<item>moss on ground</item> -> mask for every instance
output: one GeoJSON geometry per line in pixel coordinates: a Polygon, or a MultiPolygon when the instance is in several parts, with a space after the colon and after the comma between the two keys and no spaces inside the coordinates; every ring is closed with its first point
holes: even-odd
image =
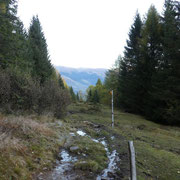
{"type": "Polygon", "coordinates": [[[77,155],[82,155],[79,159],[79,161],[75,164],[75,168],[78,168],[84,170],[89,170],[96,173],[100,173],[107,165],[107,157],[106,152],[103,145],[100,143],[93,142],[89,137],[80,137],[80,139],[74,141],[73,145],[77,146],[79,148],[75,151],[72,151],[77,155]],[[85,167],[82,167],[83,166],[85,167]]]}

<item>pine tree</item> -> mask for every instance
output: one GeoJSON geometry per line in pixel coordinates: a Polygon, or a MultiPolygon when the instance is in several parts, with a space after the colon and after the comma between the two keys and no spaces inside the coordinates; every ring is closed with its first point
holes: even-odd
{"type": "Polygon", "coordinates": [[[14,36],[15,32],[14,27],[14,22],[17,20],[16,15],[16,11],[15,2],[14,0],[10,0],[6,1],[5,0],[1,0],[0,5],[0,65],[2,68],[6,68],[11,64],[12,64],[14,56],[14,49],[16,46],[15,47],[14,36]]]}
{"type": "Polygon", "coordinates": [[[139,13],[136,13],[136,14],[133,25],[131,27],[129,34],[129,40],[127,40],[127,45],[125,48],[124,57],[120,62],[120,66],[118,82],[118,92],[121,94],[120,99],[118,104],[121,104],[122,107],[129,111],[134,112],[140,112],[141,110],[141,105],[140,105],[142,101],[141,96],[141,88],[139,84],[140,80],[140,43],[142,27],[142,22],[139,13]]]}
{"type": "Polygon", "coordinates": [[[93,101],[92,98],[93,98],[91,86],[88,91],[87,100],[87,102],[92,102],[93,101]]]}
{"type": "Polygon", "coordinates": [[[0,5],[0,67],[4,69],[5,68],[10,68],[15,69],[22,72],[29,72],[31,67],[30,64],[28,51],[29,47],[28,48],[27,34],[25,30],[24,29],[23,23],[17,18],[16,14],[17,8],[16,1],[14,0],[5,1],[1,0],[0,5]]]}
{"type": "Polygon", "coordinates": [[[33,65],[33,70],[32,75],[38,79],[40,79],[40,82],[43,83],[48,79],[50,78],[53,72],[53,68],[51,64],[47,48],[46,40],[43,32],[42,29],[38,16],[34,17],[33,17],[29,30],[29,34],[30,52],[31,56],[33,65]]]}
{"type": "Polygon", "coordinates": [[[157,76],[157,71],[162,59],[162,35],[161,30],[160,17],[155,7],[151,6],[148,12],[145,24],[143,28],[141,43],[141,59],[140,63],[141,73],[141,81],[140,83],[142,87],[142,100],[143,98],[142,105],[142,112],[148,117],[152,116],[152,112],[151,110],[156,107],[154,107],[152,91],[153,86],[152,79],[157,76]]]}
{"type": "Polygon", "coordinates": [[[97,86],[101,87],[102,85],[102,83],[100,79],[98,78],[96,85],[97,86]]]}
{"type": "Polygon", "coordinates": [[[76,96],[72,87],[71,86],[69,90],[71,98],[73,102],[76,102],[76,96]]]}
{"type": "Polygon", "coordinates": [[[93,94],[92,99],[93,103],[96,103],[94,104],[99,103],[100,99],[99,96],[98,91],[96,88],[93,94]]]}

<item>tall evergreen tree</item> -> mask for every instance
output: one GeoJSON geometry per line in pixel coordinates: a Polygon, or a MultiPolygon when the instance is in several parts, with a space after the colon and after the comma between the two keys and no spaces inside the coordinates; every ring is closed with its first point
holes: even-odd
{"type": "Polygon", "coordinates": [[[17,8],[16,1],[14,0],[1,0],[0,3],[0,64],[1,68],[10,68],[17,69],[21,71],[30,71],[30,64],[29,59],[28,48],[27,35],[22,22],[17,18],[16,14],[17,8]]]}
{"type": "Polygon", "coordinates": [[[43,32],[42,29],[38,16],[34,17],[33,18],[30,26],[29,33],[29,37],[30,49],[33,66],[33,70],[32,75],[37,78],[40,79],[40,82],[43,83],[48,79],[50,78],[53,72],[53,68],[51,64],[47,48],[47,45],[45,37],[43,32]]]}
{"type": "Polygon", "coordinates": [[[14,36],[15,32],[14,27],[15,20],[17,19],[15,15],[16,15],[16,10],[15,1],[13,0],[1,0],[0,3],[0,65],[2,68],[6,68],[7,66],[13,62],[14,54],[14,46],[15,48],[14,36]]]}
{"type": "Polygon", "coordinates": [[[92,88],[90,87],[88,91],[87,98],[87,102],[92,102],[93,100],[92,88]]]}
{"type": "Polygon", "coordinates": [[[71,98],[73,102],[76,102],[76,96],[72,87],[71,86],[69,90],[71,98]]]}
{"type": "Polygon", "coordinates": [[[102,86],[102,83],[100,79],[98,78],[96,85],[97,86],[102,86]]]}
{"type": "Polygon", "coordinates": [[[120,102],[121,106],[122,106],[129,111],[134,112],[140,112],[141,108],[141,104],[142,100],[141,95],[141,87],[139,82],[141,77],[140,76],[140,43],[142,27],[142,22],[139,13],[136,13],[136,14],[133,25],[131,27],[129,34],[129,38],[127,41],[127,45],[125,48],[124,57],[122,61],[120,62],[119,81],[118,92],[122,93],[121,94],[120,102]]]}
{"type": "Polygon", "coordinates": [[[142,48],[141,49],[141,62],[140,66],[141,68],[141,72],[142,100],[143,98],[142,107],[142,111],[147,117],[151,116],[151,109],[155,108],[153,103],[152,88],[153,87],[152,80],[153,77],[157,76],[157,74],[158,68],[161,62],[162,56],[162,37],[161,30],[160,17],[155,7],[151,6],[148,12],[145,24],[143,29],[141,43],[142,48]]]}
{"type": "Polygon", "coordinates": [[[96,103],[94,104],[99,103],[100,99],[98,92],[98,90],[96,88],[95,91],[94,91],[92,99],[93,103],[96,103]]]}

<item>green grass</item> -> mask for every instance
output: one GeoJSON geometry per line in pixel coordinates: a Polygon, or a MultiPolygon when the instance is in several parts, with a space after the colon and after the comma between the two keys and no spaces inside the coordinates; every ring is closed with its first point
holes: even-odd
{"type": "Polygon", "coordinates": [[[75,168],[78,168],[82,170],[88,170],[96,173],[100,173],[107,165],[107,160],[106,152],[103,145],[99,143],[93,142],[90,138],[86,137],[81,137],[81,140],[79,140],[79,139],[74,142],[74,145],[78,146],[80,148],[75,152],[76,154],[76,155],[80,154],[85,156],[81,156],[79,160],[75,165],[75,168]]]}
{"type": "MultiPolygon", "coordinates": [[[[75,113],[70,116],[76,124],[77,127],[84,127],[87,133],[94,137],[103,136],[107,138],[111,147],[113,144],[119,145],[121,150],[119,150],[119,154],[127,153],[127,144],[129,140],[133,140],[134,142],[136,154],[136,160],[138,179],[153,179],[172,180],[176,180],[180,179],[180,128],[178,127],[165,126],[151,122],[147,120],[140,116],[115,110],[115,127],[113,130],[111,127],[111,109],[108,107],[100,106],[101,110],[92,110],[91,105],[83,105],[72,105],[68,108],[72,110],[75,109],[75,113]],[[89,121],[98,124],[102,125],[102,129],[101,134],[99,134],[89,127],[84,125],[83,121],[89,121]],[[113,134],[121,138],[117,139],[116,142],[111,142],[110,137],[113,134]],[[83,111],[82,113],[81,106],[83,106],[83,111]]],[[[123,168],[128,168],[129,165],[127,161],[128,167],[124,164],[123,168]]],[[[121,162],[125,164],[125,161],[121,162]]]]}

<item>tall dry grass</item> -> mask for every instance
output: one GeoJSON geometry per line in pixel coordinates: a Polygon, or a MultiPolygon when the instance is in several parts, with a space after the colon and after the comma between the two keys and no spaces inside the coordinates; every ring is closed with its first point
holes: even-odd
{"type": "Polygon", "coordinates": [[[4,151],[14,150],[22,153],[26,151],[26,146],[24,142],[25,141],[24,137],[26,137],[29,135],[48,136],[53,136],[54,134],[55,133],[51,130],[53,129],[48,128],[47,124],[43,124],[29,118],[21,116],[19,117],[15,117],[11,116],[5,117],[1,115],[0,116],[0,152],[4,151]]]}

